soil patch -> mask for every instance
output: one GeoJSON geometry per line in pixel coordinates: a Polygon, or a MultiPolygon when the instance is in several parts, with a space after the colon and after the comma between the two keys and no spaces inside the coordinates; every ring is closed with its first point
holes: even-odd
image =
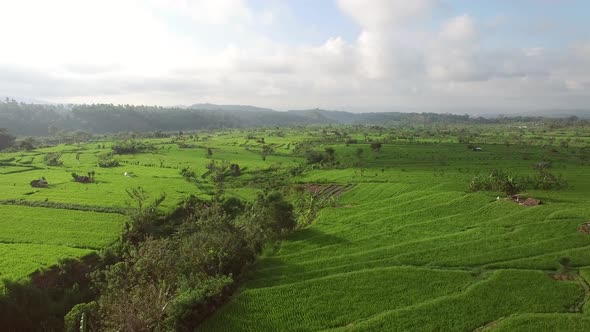
{"type": "Polygon", "coordinates": [[[526,206],[528,207],[541,205],[542,204],[541,200],[530,197],[526,198],[523,198],[519,195],[514,195],[507,198],[510,200],[522,206],[526,206]]]}
{"type": "Polygon", "coordinates": [[[581,225],[580,224],[579,231],[581,233],[590,234],[590,221],[586,222],[581,225]]]}

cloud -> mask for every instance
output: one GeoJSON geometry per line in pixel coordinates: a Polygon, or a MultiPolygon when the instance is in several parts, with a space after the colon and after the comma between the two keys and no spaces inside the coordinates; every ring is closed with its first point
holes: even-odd
{"type": "Polygon", "coordinates": [[[423,18],[433,11],[433,10],[441,5],[440,1],[436,0],[414,0],[410,1],[390,0],[374,0],[370,1],[356,0],[338,0],[338,4],[342,11],[354,19],[363,29],[372,30],[377,30],[399,26],[406,24],[418,19],[423,18]]]}
{"type": "Polygon", "coordinates": [[[158,10],[170,11],[183,16],[187,16],[199,23],[221,25],[225,25],[236,22],[248,22],[254,19],[254,14],[243,0],[217,0],[213,1],[207,0],[150,0],[151,5],[158,10]]]}
{"type": "Polygon", "coordinates": [[[358,110],[367,105],[383,108],[391,106],[424,107],[486,105],[497,107],[522,107],[570,101],[570,105],[579,105],[590,100],[590,41],[581,41],[565,51],[535,45],[507,46],[487,43],[488,33],[500,27],[466,13],[443,10],[445,3],[437,0],[336,0],[337,8],[360,30],[356,38],[345,38],[337,31],[320,43],[295,44],[285,39],[271,39],[265,32],[281,22],[285,9],[254,8],[245,0],[206,1],[202,0],[105,0],[98,2],[87,0],[23,0],[0,2],[0,38],[5,46],[0,54],[0,91],[10,95],[24,96],[61,102],[93,102],[175,104],[199,102],[248,103],[277,108],[330,107],[347,106],[358,110]]]}

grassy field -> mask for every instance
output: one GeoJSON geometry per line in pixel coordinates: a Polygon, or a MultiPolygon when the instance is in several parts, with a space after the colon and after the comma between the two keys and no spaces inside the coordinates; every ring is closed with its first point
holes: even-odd
{"type": "MultiPolygon", "coordinates": [[[[360,168],[312,171],[294,180],[301,182],[355,184],[355,188],[338,199],[335,206],[323,209],[313,225],[298,231],[261,259],[239,293],[202,327],[203,331],[466,331],[477,330],[586,331],[590,320],[582,306],[589,295],[585,270],[590,263],[590,236],[579,232],[578,227],[590,218],[588,166],[575,148],[557,150],[542,146],[508,146],[497,144],[481,145],[484,152],[472,152],[460,144],[423,142],[385,145],[379,153],[371,153],[367,145],[360,168]],[[507,168],[521,174],[531,173],[531,163],[539,160],[552,160],[555,172],[561,173],[570,183],[569,189],[557,191],[528,190],[524,195],[541,199],[544,205],[525,208],[505,199],[497,199],[498,193],[467,193],[467,184],[474,174],[498,168],[507,168]],[[582,269],[569,280],[556,280],[550,276],[560,268],[559,260],[569,256],[574,267],[582,269]]],[[[336,154],[352,161],[358,145],[336,147],[336,154]]]]}
{"type": "Polygon", "coordinates": [[[151,152],[116,156],[121,166],[110,168],[97,167],[98,156],[111,152],[112,140],[89,143],[73,144],[8,153],[0,153],[0,246],[0,279],[18,280],[26,277],[37,270],[56,264],[60,258],[81,257],[93,251],[106,247],[118,238],[127,217],[121,214],[104,212],[124,212],[131,202],[125,190],[141,186],[153,199],[165,193],[164,211],[169,211],[182,199],[190,194],[210,199],[213,186],[207,178],[199,177],[207,172],[206,166],[212,160],[239,163],[243,170],[239,179],[227,184],[226,192],[244,199],[251,199],[256,196],[257,188],[243,183],[255,178],[260,170],[298,165],[303,158],[292,156],[285,147],[303,136],[288,140],[280,137],[267,138],[268,144],[274,147],[274,153],[262,161],[259,150],[263,144],[245,138],[246,132],[227,133],[222,131],[201,136],[199,140],[187,138],[187,146],[181,148],[174,139],[168,138],[144,140],[155,147],[151,152]],[[70,173],[86,174],[95,171],[96,183],[86,184],[74,182],[70,173]],[[197,185],[187,182],[179,172],[183,167],[189,167],[196,172],[201,183],[197,185]],[[62,166],[48,166],[43,162],[47,153],[61,153],[62,166]],[[31,188],[29,182],[44,177],[49,183],[49,188],[31,188]],[[207,154],[208,147],[212,149],[213,157],[207,154]],[[134,176],[124,176],[125,172],[134,176]]]}
{"type": "Polygon", "coordinates": [[[321,210],[312,225],[301,228],[264,253],[233,298],[198,329],[205,331],[483,331],[584,331],[590,328],[586,299],[590,296],[590,235],[579,233],[579,226],[590,219],[590,176],[590,138],[575,130],[535,131],[496,126],[480,127],[476,142],[483,152],[475,152],[456,142],[456,136],[415,129],[421,136],[407,138],[412,133],[396,129],[388,134],[378,130],[351,130],[350,136],[361,142],[349,145],[335,139],[331,129],[306,128],[273,135],[277,130],[200,132],[199,139],[185,138],[182,148],[173,138],[149,139],[156,149],[148,153],[116,156],[122,166],[111,168],[96,167],[98,155],[109,152],[113,141],[68,145],[0,155],[0,278],[20,279],[65,257],[80,257],[110,244],[119,236],[126,216],[98,210],[102,207],[116,209],[128,207],[127,188],[141,186],[154,198],[163,193],[167,195],[163,210],[171,210],[180,199],[190,194],[209,199],[215,186],[207,178],[207,164],[213,160],[239,164],[243,174],[225,181],[225,194],[252,200],[260,189],[259,183],[278,174],[288,174],[288,184],[343,184],[352,189],[321,210]],[[565,190],[528,190],[522,195],[543,200],[541,206],[525,207],[505,199],[500,192],[467,192],[471,177],[500,167],[521,175],[533,174],[532,163],[551,160],[552,172],[562,175],[570,184],[565,190]],[[306,166],[305,172],[290,172],[306,160],[296,149],[299,142],[319,151],[332,146],[339,164],[334,167],[306,166]],[[96,184],[73,183],[70,172],[84,173],[96,171],[96,184]],[[42,158],[49,152],[63,152],[63,166],[45,166],[42,158]],[[554,278],[563,257],[570,258],[569,279],[554,278]],[[196,172],[199,183],[186,182],[180,172],[185,166],[196,172]],[[49,188],[30,188],[29,182],[44,176],[50,182],[49,188]],[[365,140],[385,140],[380,152],[373,151],[365,140]],[[260,153],[263,145],[270,145],[274,151],[263,160],[260,153]],[[245,138],[249,135],[265,137],[265,143],[245,138]]]}

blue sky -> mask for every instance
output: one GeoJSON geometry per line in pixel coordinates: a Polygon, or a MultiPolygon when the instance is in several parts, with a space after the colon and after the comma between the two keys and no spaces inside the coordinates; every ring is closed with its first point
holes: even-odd
{"type": "Polygon", "coordinates": [[[357,0],[65,0],[0,1],[0,37],[9,47],[0,52],[0,92],[8,95],[59,102],[87,103],[96,102],[173,105],[205,102],[231,104],[252,104],[284,110],[317,107],[358,111],[419,109],[447,111],[483,108],[501,110],[505,112],[546,108],[583,108],[590,103],[590,2],[577,0],[357,0]]]}

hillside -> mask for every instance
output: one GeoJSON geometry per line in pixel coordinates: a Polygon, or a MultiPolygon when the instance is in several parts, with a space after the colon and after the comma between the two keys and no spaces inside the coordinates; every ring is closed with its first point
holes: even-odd
{"type": "MultiPolygon", "coordinates": [[[[525,153],[534,159],[541,158],[548,152],[542,148],[513,147],[510,152],[501,146],[488,145],[481,154],[467,152],[460,145],[388,145],[371,163],[366,174],[351,170],[329,170],[313,172],[300,180],[312,183],[354,184],[354,188],[323,210],[312,226],[298,231],[261,259],[238,295],[202,327],[204,331],[473,331],[486,325],[512,328],[526,326],[529,331],[546,331],[557,325],[562,330],[586,330],[590,328],[590,317],[582,307],[584,297],[589,295],[578,285],[587,283],[590,261],[587,254],[590,238],[577,229],[590,213],[584,194],[590,187],[589,179],[582,176],[585,168],[576,166],[575,158],[562,160],[562,170],[568,179],[578,179],[572,188],[563,192],[530,191],[526,194],[542,199],[544,205],[526,208],[504,199],[497,200],[495,194],[465,193],[471,167],[477,167],[479,171],[496,167],[509,167],[520,172],[527,172],[528,162],[519,157],[525,153]],[[573,265],[580,267],[580,276],[564,280],[551,278],[561,257],[569,257],[573,265]],[[443,152],[452,166],[436,166],[436,172],[431,169],[429,156],[443,152]]],[[[346,156],[352,154],[353,147],[338,149],[337,154],[346,156]]]]}
{"type": "Polygon", "coordinates": [[[189,108],[175,107],[143,106],[103,104],[81,105],[57,105],[27,104],[9,100],[0,102],[0,128],[8,128],[11,134],[21,136],[43,136],[54,135],[59,132],[85,131],[94,134],[101,134],[127,132],[138,132],[203,130],[228,128],[266,127],[308,125],[348,125],[352,124],[390,126],[407,126],[441,124],[465,124],[535,122],[560,122],[573,120],[554,119],[535,117],[493,118],[471,117],[464,115],[429,113],[412,113],[392,112],[370,113],[354,113],[317,109],[280,112],[269,109],[250,106],[230,105],[196,104],[189,108]]]}

